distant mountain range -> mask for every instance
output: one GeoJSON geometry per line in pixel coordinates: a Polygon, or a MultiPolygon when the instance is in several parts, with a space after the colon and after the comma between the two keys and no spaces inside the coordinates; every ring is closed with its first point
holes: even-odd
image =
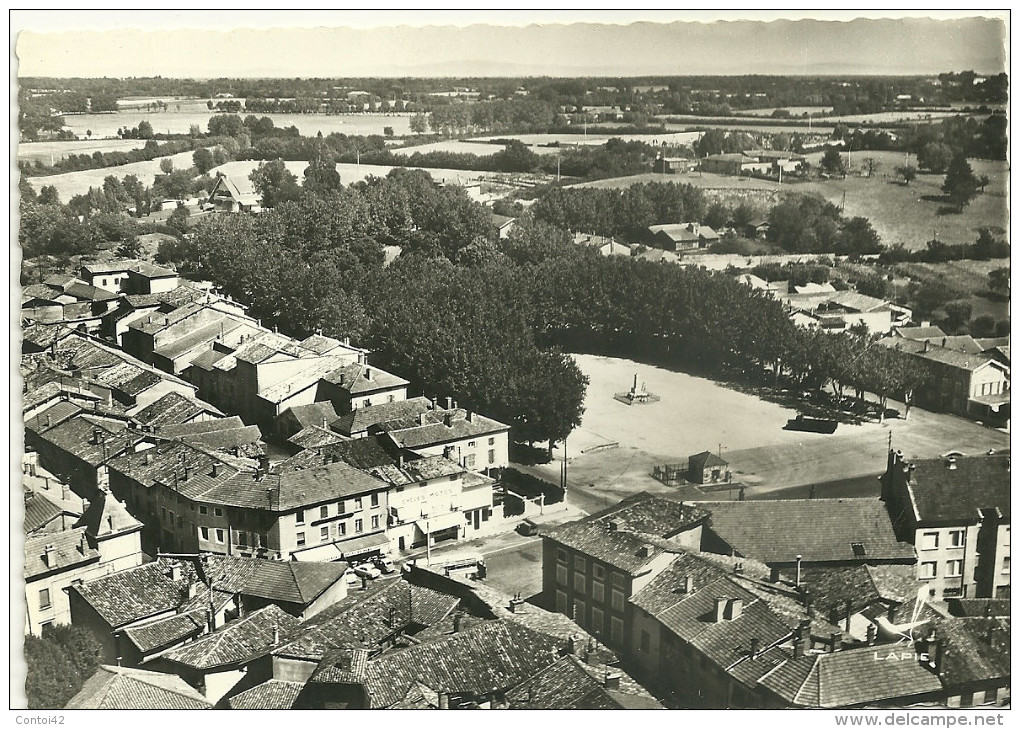
{"type": "Polygon", "coordinates": [[[995,18],[976,17],[950,20],[920,18],[838,21],[804,20],[637,23],[618,25],[588,23],[516,26],[404,26],[368,29],[322,28],[237,31],[169,30],[150,35],[137,31],[78,32],[71,34],[22,35],[18,47],[22,75],[101,76],[153,75],[199,77],[473,76],[478,77],[551,76],[729,75],[757,74],[786,75],[925,75],[948,71],[972,70],[983,74],[1005,70],[1005,23],[995,18]]]}

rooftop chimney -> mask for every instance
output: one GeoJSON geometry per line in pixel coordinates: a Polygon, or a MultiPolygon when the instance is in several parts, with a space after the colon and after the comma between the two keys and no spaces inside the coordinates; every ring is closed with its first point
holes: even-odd
{"type": "Polygon", "coordinates": [[[44,548],[44,554],[42,555],[44,563],[48,567],[52,568],[56,566],[56,561],[53,544],[47,544],[44,548]]]}
{"type": "Polygon", "coordinates": [[[182,575],[181,565],[176,561],[172,561],[170,565],[170,569],[169,576],[172,581],[176,582],[180,580],[182,575]]]}
{"type": "Polygon", "coordinates": [[[729,600],[727,611],[728,613],[727,620],[736,620],[742,615],[743,602],[742,598],[733,598],[729,600]]]}
{"type": "Polygon", "coordinates": [[[86,534],[83,530],[81,537],[79,546],[79,550],[82,555],[86,554],[87,546],[87,539],[86,534]]]}
{"type": "Polygon", "coordinates": [[[716,598],[714,618],[714,622],[719,623],[725,621],[725,613],[728,601],[728,598],[720,596],[716,598]]]}
{"type": "Polygon", "coordinates": [[[424,412],[418,415],[418,425],[421,426],[425,425],[426,417],[426,416],[424,412]]]}
{"type": "Polygon", "coordinates": [[[103,443],[103,430],[99,428],[93,428],[93,444],[97,445],[103,443]]]}
{"type": "Polygon", "coordinates": [[[692,594],[694,591],[693,577],[689,575],[684,577],[683,584],[684,593],[688,595],[692,594]]]}
{"type": "Polygon", "coordinates": [[[447,396],[446,399],[446,409],[449,409],[448,410],[453,408],[453,404],[452,397],[447,396]]]}
{"type": "Polygon", "coordinates": [[[366,367],[365,370],[364,375],[365,379],[371,381],[372,379],[372,372],[370,368],[366,367]]]}
{"type": "Polygon", "coordinates": [[[453,624],[453,633],[459,633],[460,631],[463,618],[462,614],[458,613],[454,615],[453,624]]]}
{"type": "Polygon", "coordinates": [[[438,692],[438,709],[449,709],[449,695],[444,692],[438,692]]]}
{"type": "Polygon", "coordinates": [[[576,655],[578,648],[578,640],[575,635],[571,635],[568,639],[567,644],[567,653],[571,655],[576,655]]]}
{"type": "Polygon", "coordinates": [[[183,469],[183,475],[182,480],[186,481],[190,478],[191,472],[191,466],[185,465],[183,469]]]}
{"type": "Polygon", "coordinates": [[[780,581],[780,569],[778,565],[772,565],[770,569],[770,582],[776,583],[780,581]]]}
{"type": "Polygon", "coordinates": [[[453,421],[453,415],[451,412],[447,412],[444,416],[444,422],[445,426],[450,427],[453,421]]]}
{"type": "Polygon", "coordinates": [[[145,465],[151,465],[152,461],[151,453],[148,450],[144,452],[143,461],[145,465]]]}
{"type": "Polygon", "coordinates": [[[956,470],[956,456],[949,456],[947,464],[947,468],[950,470],[956,470]]]}
{"type": "Polygon", "coordinates": [[[867,644],[872,646],[876,642],[877,636],[877,626],[872,623],[867,626],[867,644]]]}
{"type": "Polygon", "coordinates": [[[619,690],[620,686],[621,676],[620,672],[607,672],[604,681],[604,687],[609,690],[619,690]]]}
{"type": "Polygon", "coordinates": [[[466,419],[469,423],[473,422],[473,413],[471,410],[467,410],[466,415],[466,419]]]}
{"type": "Polygon", "coordinates": [[[217,460],[212,463],[212,469],[211,473],[212,477],[218,477],[220,470],[220,464],[217,460]]]}
{"type": "Polygon", "coordinates": [[[842,632],[834,632],[830,634],[829,648],[829,652],[836,652],[841,650],[842,644],[842,632]]]}
{"type": "Polygon", "coordinates": [[[929,341],[926,339],[923,344],[923,352],[928,352],[929,350],[929,341]]]}
{"type": "Polygon", "coordinates": [[[758,656],[760,648],[760,641],[758,637],[752,637],[750,643],[750,658],[753,660],[758,656]]]}
{"type": "Polygon", "coordinates": [[[651,556],[652,552],[652,548],[648,545],[642,545],[638,551],[638,556],[643,558],[647,558],[651,556]]]}

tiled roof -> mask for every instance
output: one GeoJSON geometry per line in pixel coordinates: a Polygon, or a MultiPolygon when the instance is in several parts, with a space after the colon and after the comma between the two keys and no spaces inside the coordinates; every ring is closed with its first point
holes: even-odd
{"type": "Polygon", "coordinates": [[[957,685],[983,681],[1009,679],[1011,673],[1010,652],[1011,647],[1010,632],[1010,616],[1000,617],[972,617],[944,619],[932,622],[936,636],[947,641],[939,669],[948,685],[957,685]]]}
{"type": "Polygon", "coordinates": [[[51,573],[59,572],[99,561],[100,553],[87,542],[84,528],[75,528],[69,530],[53,533],[43,533],[26,536],[24,543],[25,556],[24,575],[26,581],[51,573]],[[46,558],[46,546],[53,547],[46,558]]]}
{"type": "Polygon", "coordinates": [[[701,470],[707,467],[714,466],[725,466],[729,463],[710,451],[705,451],[689,457],[689,468],[692,470],[701,470]]]}
{"type": "Polygon", "coordinates": [[[175,648],[162,655],[165,660],[199,670],[208,670],[232,666],[240,666],[268,653],[280,640],[297,627],[300,621],[275,605],[269,605],[246,616],[230,622],[214,632],[185,645],[175,648]]]}
{"type": "Polygon", "coordinates": [[[987,354],[970,354],[939,346],[923,341],[892,337],[881,338],[878,343],[884,346],[911,354],[923,359],[966,371],[975,371],[995,360],[987,354]]]}
{"type": "Polygon", "coordinates": [[[301,346],[318,354],[327,354],[344,345],[339,340],[319,334],[313,334],[300,342],[301,346]]]}
{"type": "Polygon", "coordinates": [[[169,392],[151,404],[134,415],[135,419],[144,424],[152,426],[175,425],[187,422],[204,412],[222,415],[219,411],[204,403],[200,403],[177,392],[169,392]]]}
{"type": "Polygon", "coordinates": [[[125,362],[106,369],[95,375],[94,380],[98,383],[133,398],[162,381],[162,377],[154,371],[140,368],[129,363],[125,362]]]}
{"type": "Polygon", "coordinates": [[[653,616],[688,596],[685,591],[686,579],[691,578],[693,592],[702,589],[707,585],[726,575],[728,571],[724,568],[689,552],[680,552],[669,565],[646,585],[630,597],[630,601],[638,607],[653,616]]]}
{"type": "Polygon", "coordinates": [[[321,448],[322,446],[345,442],[347,438],[339,434],[316,425],[311,425],[304,428],[288,438],[288,442],[301,449],[308,449],[321,448]]]}
{"type": "Polygon", "coordinates": [[[46,408],[24,422],[25,428],[28,432],[41,433],[87,411],[77,403],[67,400],[58,400],[46,408]]]}
{"type": "Polygon", "coordinates": [[[159,432],[161,436],[169,438],[190,437],[211,432],[236,429],[245,427],[240,417],[234,415],[226,417],[161,426],[159,432]]]}
{"type": "Polygon", "coordinates": [[[727,669],[727,673],[747,686],[754,686],[758,680],[790,658],[792,654],[784,648],[778,646],[759,651],[756,656],[750,656],[749,651],[745,651],[745,656],[727,669]]]}
{"type": "Polygon", "coordinates": [[[418,397],[392,403],[383,403],[363,408],[356,408],[351,412],[340,416],[331,424],[331,428],[345,435],[350,435],[366,431],[372,426],[379,423],[410,418],[416,419],[420,413],[424,412],[432,407],[430,401],[424,397],[418,397]]]}
{"type": "Polygon", "coordinates": [[[45,349],[65,338],[71,336],[72,330],[63,324],[34,324],[22,329],[22,337],[24,341],[30,343],[40,350],[45,349]]]}
{"type": "Polygon", "coordinates": [[[913,340],[936,339],[940,339],[946,336],[945,332],[937,326],[929,326],[925,327],[899,327],[893,330],[900,337],[913,340]]]}
{"type": "Polygon", "coordinates": [[[555,710],[593,710],[622,708],[598,682],[571,656],[564,656],[507,692],[505,697],[510,709],[555,710]]]}
{"type": "Polygon", "coordinates": [[[471,421],[467,420],[468,411],[461,409],[453,410],[430,410],[421,414],[425,420],[425,424],[418,425],[416,420],[384,423],[380,423],[373,427],[370,431],[387,432],[398,446],[412,449],[510,430],[508,426],[475,413],[471,413],[471,421]],[[449,413],[451,424],[447,425],[444,419],[449,413]]]}
{"type": "Polygon", "coordinates": [[[203,609],[195,609],[158,620],[122,630],[123,635],[143,654],[161,650],[202,634],[207,627],[208,611],[203,609]]]}
{"type": "Polygon", "coordinates": [[[229,698],[228,702],[231,709],[240,710],[284,710],[291,709],[304,686],[303,683],[271,679],[229,698]]]}
{"type": "Polygon", "coordinates": [[[314,660],[319,660],[332,650],[376,645],[382,639],[408,626],[428,626],[440,621],[459,604],[458,598],[398,579],[381,586],[372,585],[369,591],[353,591],[343,600],[325,609],[302,624],[288,643],[276,650],[276,654],[314,660]]]}
{"type": "MultiPolygon", "coordinates": [[[[158,482],[174,486],[182,493],[191,497],[197,497],[205,493],[216,484],[232,477],[238,472],[238,468],[219,455],[210,454],[190,444],[179,441],[160,440],[155,447],[138,452],[126,452],[112,459],[109,464],[110,469],[126,476],[147,488],[153,486],[158,482]],[[188,468],[188,479],[183,478],[188,468]],[[217,471],[215,477],[212,472],[215,467],[217,471]]],[[[246,474],[247,481],[251,483],[252,475],[246,474]]]]}
{"type": "Polygon", "coordinates": [[[325,421],[327,425],[337,419],[337,414],[332,402],[328,401],[323,401],[302,405],[292,406],[280,414],[281,419],[289,414],[302,429],[312,426],[322,426],[325,421]]]}
{"type": "Polygon", "coordinates": [[[138,669],[104,665],[99,667],[95,674],[86,681],[80,692],[70,699],[65,709],[91,709],[120,710],[125,709],[164,710],[209,709],[212,705],[204,696],[176,675],[154,672],[138,669]]]}
{"type": "Polygon", "coordinates": [[[369,468],[368,471],[379,478],[395,486],[401,486],[449,476],[459,476],[467,472],[463,467],[447,458],[440,456],[428,456],[419,458],[404,460],[402,464],[390,462],[384,465],[369,468]]]}
{"type": "Polygon", "coordinates": [[[49,523],[54,519],[65,513],[63,509],[41,493],[26,493],[25,504],[24,530],[25,534],[31,534],[49,523]]]}
{"type": "Polygon", "coordinates": [[[204,558],[202,569],[206,580],[212,579],[219,590],[258,597],[273,601],[307,605],[342,578],[347,569],[346,563],[294,562],[280,562],[249,558],[237,558],[218,555],[209,555],[204,558]]]}
{"type": "Polygon", "coordinates": [[[895,660],[875,660],[875,648],[866,647],[860,649],[808,655],[786,661],[758,682],[795,706],[822,708],[850,707],[922,696],[940,692],[942,688],[938,678],[924,668],[912,657],[895,660]]]}
{"type": "Polygon", "coordinates": [[[1010,456],[1005,454],[956,457],[953,469],[945,459],[928,459],[913,462],[914,470],[910,472],[909,487],[920,523],[974,523],[978,518],[978,510],[997,507],[1006,521],[1010,520],[1010,456]]]}
{"type": "Polygon", "coordinates": [[[339,368],[327,374],[323,379],[354,395],[395,388],[409,384],[408,380],[371,365],[360,363],[352,363],[339,368]]]}
{"type": "Polygon", "coordinates": [[[277,510],[284,511],[322,502],[387,489],[387,484],[342,461],[326,465],[296,470],[287,471],[267,477],[266,484],[274,480],[277,490],[274,496],[274,502],[278,500],[277,510]]]}
{"type": "Polygon", "coordinates": [[[707,527],[739,554],[767,563],[795,562],[798,554],[805,562],[913,560],[913,546],[897,541],[883,503],[876,498],[855,498],[851,499],[820,499],[701,502],[700,505],[712,513],[707,527]],[[855,553],[853,544],[863,544],[864,555],[855,553]]]}
{"type": "Polygon", "coordinates": [[[175,436],[180,439],[200,446],[207,449],[222,450],[230,450],[236,448],[243,448],[248,457],[259,456],[263,451],[260,444],[262,435],[258,425],[252,425],[226,429],[212,430],[175,436]]]}
{"type": "Polygon", "coordinates": [[[420,682],[434,691],[455,694],[485,694],[510,688],[552,664],[559,658],[557,641],[509,621],[501,620],[481,623],[470,629],[447,636],[442,640],[389,652],[368,663],[363,684],[371,709],[389,706],[403,699],[414,684],[420,682]]]}
{"type": "Polygon", "coordinates": [[[181,577],[176,583],[169,574],[172,561],[164,558],[136,567],[95,578],[71,587],[114,629],[139,620],[177,609],[188,597],[188,585],[196,579],[194,567],[186,561],[179,562],[181,577]]]}
{"type": "Polygon", "coordinates": [[[98,466],[128,449],[144,438],[138,431],[126,430],[125,423],[98,418],[82,414],[44,432],[41,437],[64,452],[68,453],[93,466],[98,466]],[[94,435],[98,430],[101,440],[97,443],[94,435]]]}
{"type": "Polygon", "coordinates": [[[84,527],[91,538],[102,540],[110,536],[143,529],[143,524],[132,516],[128,511],[125,505],[108,492],[101,492],[93,498],[76,526],[84,527]]]}
{"type": "Polygon", "coordinates": [[[675,500],[662,498],[643,493],[629,498],[616,505],[578,521],[551,528],[543,534],[566,546],[634,574],[665,551],[674,551],[675,547],[665,540],[704,521],[709,513],[704,509],[675,500]]]}

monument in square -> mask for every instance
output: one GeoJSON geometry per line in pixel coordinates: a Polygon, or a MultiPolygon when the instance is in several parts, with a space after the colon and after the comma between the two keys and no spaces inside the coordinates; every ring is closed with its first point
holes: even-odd
{"type": "Polygon", "coordinates": [[[660,401],[659,396],[648,392],[645,383],[640,381],[637,373],[635,373],[632,387],[629,391],[616,393],[614,394],[614,398],[628,405],[645,404],[660,401]]]}

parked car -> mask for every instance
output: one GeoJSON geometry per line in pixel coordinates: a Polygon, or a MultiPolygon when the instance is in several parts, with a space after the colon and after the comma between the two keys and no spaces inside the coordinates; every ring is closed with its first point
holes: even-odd
{"type": "Polygon", "coordinates": [[[380,570],[370,563],[364,563],[354,567],[353,569],[356,576],[360,578],[375,579],[381,576],[380,570]]]}
{"type": "Polygon", "coordinates": [[[397,568],[392,559],[387,556],[383,555],[375,558],[373,561],[374,566],[384,574],[391,574],[397,571],[397,568]]]}
{"type": "Polygon", "coordinates": [[[538,533],[539,528],[537,523],[530,519],[525,519],[519,523],[516,529],[518,533],[524,536],[532,536],[538,533]]]}

